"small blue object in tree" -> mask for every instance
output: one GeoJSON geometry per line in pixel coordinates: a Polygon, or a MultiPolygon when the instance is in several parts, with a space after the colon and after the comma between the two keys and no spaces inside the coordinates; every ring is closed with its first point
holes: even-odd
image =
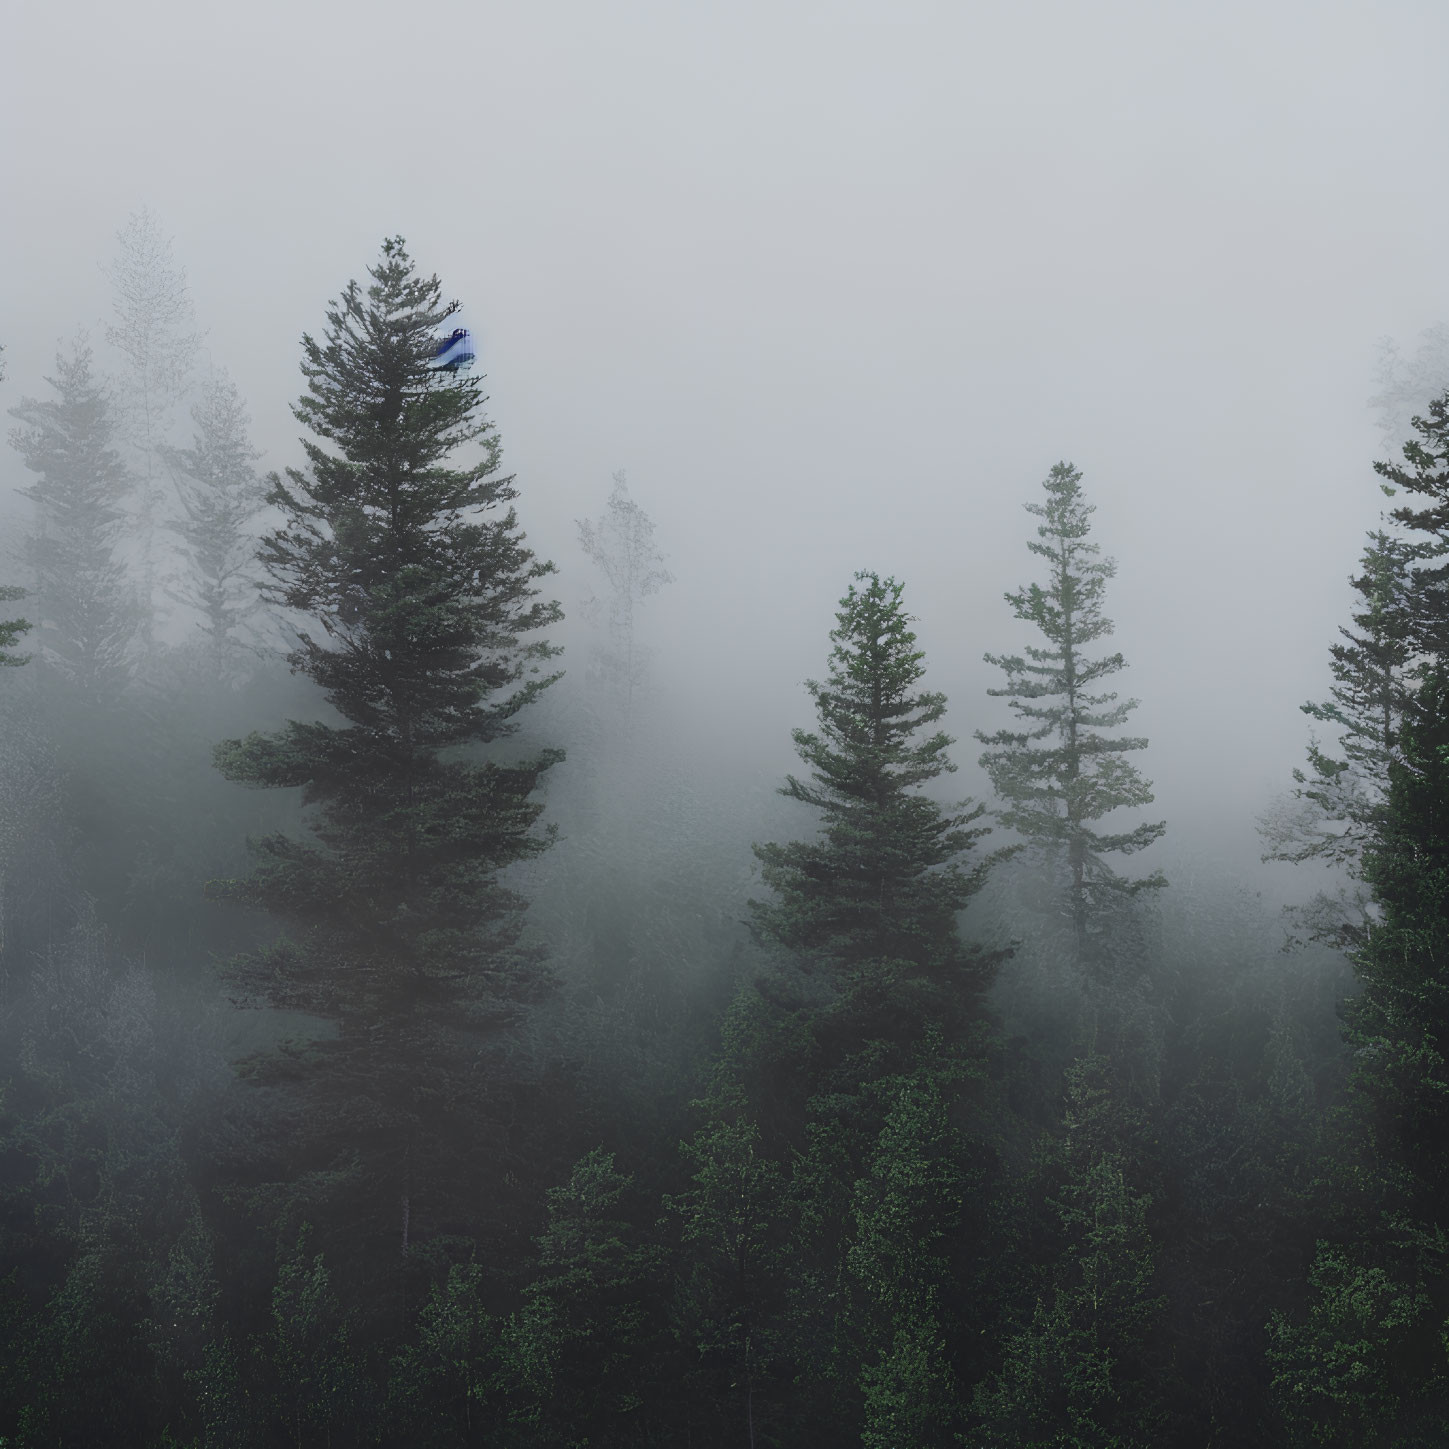
{"type": "Polygon", "coordinates": [[[467,329],[459,328],[439,342],[435,351],[434,364],[435,368],[456,373],[467,371],[473,364],[476,354],[472,337],[467,329]]]}

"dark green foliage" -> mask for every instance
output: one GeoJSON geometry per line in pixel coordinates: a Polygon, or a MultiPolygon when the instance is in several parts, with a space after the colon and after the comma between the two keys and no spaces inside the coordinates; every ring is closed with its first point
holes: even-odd
{"type": "Polygon", "coordinates": [[[615,1168],[612,1155],[595,1148],[576,1165],[567,1185],[548,1191],[548,1224],[537,1241],[533,1277],[524,1291],[522,1307],[504,1331],[504,1379],[515,1397],[514,1423],[529,1428],[529,1441],[568,1446],[638,1443],[644,1400],[639,1391],[649,1298],[656,1290],[649,1280],[659,1253],[637,1242],[640,1233],[628,1219],[633,1183],[615,1168]]]}
{"type": "Polygon", "coordinates": [[[1276,1400],[1294,1445],[1328,1445],[1343,1449],[1440,1443],[1449,1432],[1449,1376],[1444,1361],[1444,1320],[1428,1289],[1434,1278],[1443,1279],[1446,1247],[1440,1238],[1428,1254],[1394,1254],[1384,1263],[1374,1261],[1375,1249],[1341,1248],[1321,1241],[1308,1276],[1311,1295],[1307,1318],[1296,1322],[1280,1312],[1272,1319],[1268,1352],[1276,1400]]]}
{"type": "MultiPolygon", "coordinates": [[[[1376,800],[1387,786],[1387,769],[1408,695],[1407,677],[1412,659],[1410,598],[1411,568],[1419,550],[1409,542],[1380,530],[1371,535],[1362,555],[1361,572],[1351,583],[1363,602],[1350,618],[1357,631],[1341,628],[1342,641],[1330,647],[1334,683],[1328,703],[1303,705],[1304,712],[1321,722],[1342,727],[1343,769],[1352,770],[1376,800]]],[[[1351,820],[1361,827],[1368,821],[1349,810],[1334,810],[1331,801],[1322,801],[1326,814],[1351,820]]],[[[1327,773],[1312,756],[1319,778],[1327,773]]]]}
{"type": "Polygon", "coordinates": [[[786,1237],[784,1179],[781,1169],[763,1152],[759,1131],[736,1104],[716,1103],[710,1119],[681,1150],[693,1173],[690,1188],[667,1204],[678,1214],[687,1265],[675,1311],[677,1329],[700,1366],[695,1378],[700,1397],[729,1404],[727,1414],[749,1437],[779,1414],[777,1395],[784,1383],[786,1237]]]}
{"type": "Polygon", "coordinates": [[[851,1214],[853,1231],[845,1262],[859,1291],[853,1314],[861,1351],[862,1445],[877,1449],[906,1444],[922,1447],[958,1442],[953,1431],[960,1418],[961,1392],[954,1378],[950,1341],[959,1342],[964,1325],[953,1320],[949,1305],[953,1295],[951,1264],[943,1241],[959,1226],[968,1187],[969,1150],[949,1121],[948,1096],[936,1074],[925,1070],[885,1086],[890,1106],[865,1173],[855,1184],[851,1214]]]}
{"type": "Polygon", "coordinates": [[[1268,859],[1301,863],[1312,860],[1346,873],[1350,886],[1334,895],[1320,895],[1299,912],[1304,936],[1348,948],[1362,941],[1368,913],[1368,896],[1361,882],[1361,857],[1379,822],[1388,783],[1388,766],[1411,689],[1413,610],[1413,563],[1422,550],[1415,544],[1380,530],[1371,535],[1362,557],[1362,572],[1351,581],[1363,604],[1351,617],[1355,629],[1341,628],[1342,641],[1330,647],[1334,682],[1328,702],[1304,704],[1304,712],[1338,733],[1338,756],[1315,741],[1308,750],[1308,770],[1294,769],[1296,807],[1279,808],[1259,823],[1268,859]]]}
{"type": "Polygon", "coordinates": [[[293,1246],[280,1259],[271,1298],[272,1331],[268,1355],[278,1377],[278,1409],[282,1423],[298,1448],[319,1438],[319,1431],[344,1437],[357,1433],[371,1418],[367,1383],[351,1345],[351,1327],[332,1287],[331,1275],[321,1254],[308,1253],[308,1230],[302,1229],[293,1246]]]}
{"type": "Polygon", "coordinates": [[[755,846],[763,881],[776,893],[773,901],[751,903],[757,927],[764,935],[830,968],[843,984],[862,983],[886,962],[904,962],[911,976],[945,985],[959,998],[980,991],[987,964],[960,944],[954,919],[983,879],[985,865],[968,872],[958,860],[985,831],[968,828],[983,808],[947,812],[918,791],[922,785],[954,769],[946,755],[951,738],[939,730],[918,741],[914,737],[940,720],[947,704],[942,694],[915,691],[925,671],[901,601],[903,584],[862,572],[840,603],[827,683],[807,683],[819,715],[819,732],[793,731],[797,751],[811,770],[813,784],[789,777],[781,793],[823,811],[821,839],[755,846]]]}
{"type": "Polygon", "coordinates": [[[1376,461],[1375,470],[1392,484],[1423,500],[1421,506],[1407,505],[1393,510],[1393,519],[1420,536],[1414,540],[1414,555],[1427,562],[1412,575],[1410,636],[1417,651],[1440,658],[1449,655],[1449,563],[1440,562],[1428,567],[1427,561],[1443,559],[1449,552],[1449,392],[1430,401],[1427,416],[1415,416],[1411,422],[1418,437],[1405,442],[1402,463],[1376,461]]]}
{"type": "Polygon", "coordinates": [[[342,723],[300,722],[218,746],[216,764],[230,780],[302,790],[313,838],[273,835],[254,842],[257,866],[246,879],[213,883],[214,897],[265,908],[289,924],[289,937],[235,965],[232,976],[260,1000],[328,1019],[336,1034],[267,1072],[311,1104],[303,1168],[324,1195],[345,1192],[380,1250],[385,1232],[408,1249],[409,1231],[428,1233],[459,1205],[438,1198],[441,1165],[469,1138],[465,1102],[484,1080],[476,1072],[481,1042],[466,1037],[509,1016],[548,985],[536,958],[516,946],[521,901],[496,880],[501,868],[547,848],[534,788],[558,751],[503,764],[479,752],[515,728],[514,715],[552,680],[540,671],[554,649],[530,636],[559,617],[557,605],[538,600],[537,581],[551,571],[525,548],[477,381],[439,373],[430,366],[434,333],[448,314],[436,279],[417,276],[400,240],[387,241],[366,289],[353,282],[328,312],[324,341],[303,338],[306,393],[294,411],[317,439],[304,442],[310,467],[271,478],[268,499],[285,521],[263,541],[267,597],[302,620],[291,665],[321,686],[342,723]],[[477,450],[471,462],[451,462],[460,450],[477,450]]]}
{"type": "Polygon", "coordinates": [[[1372,1106],[1372,1131],[1379,1156],[1412,1176],[1415,1207],[1432,1216],[1449,1188],[1449,676],[1437,665],[1428,671],[1404,721],[1399,750],[1389,766],[1389,798],[1377,836],[1366,855],[1364,871],[1380,911],[1353,963],[1364,989],[1344,1006],[1349,1041],[1355,1047],[1354,1084],[1372,1106]]]}
{"type": "Polygon", "coordinates": [[[960,1233],[980,1184],[980,1149],[957,1124],[979,1074],[981,999],[995,961],[960,942],[955,918],[985,874],[959,862],[983,831],[970,829],[980,810],[946,811],[919,791],[950,768],[947,735],[929,730],[944,714],[944,697],[917,690],[925,669],[895,581],[861,573],[840,604],[827,683],[810,683],[820,727],[793,735],[813,779],[789,779],[781,793],[823,812],[817,840],[755,847],[772,900],[752,903],[756,932],[794,954],[802,972],[782,968],[743,986],[728,1014],[701,1126],[682,1149],[693,1170],[692,1188],[673,1201],[682,1215],[683,1290],[676,1310],[681,1336],[700,1351],[699,1397],[756,1442],[840,1443],[862,1434],[870,1445],[950,1443],[958,1415],[959,1316],[960,1233]]]}
{"type": "Polygon", "coordinates": [[[178,1394],[214,1328],[209,1241],[197,1218],[178,1136],[193,1101],[203,1099],[217,1069],[194,1022],[182,1029],[159,1004],[150,975],[113,955],[93,920],[84,921],[38,963],[23,994],[8,1002],[0,1020],[0,1261],[21,1267],[16,1287],[30,1324],[22,1347],[29,1385],[0,1405],[0,1435],[17,1417],[65,1442],[137,1442],[165,1395],[178,1394]]]}
{"type": "Polygon", "coordinates": [[[1404,658],[1415,659],[1418,688],[1388,702],[1399,710],[1398,734],[1378,741],[1385,766],[1381,796],[1367,813],[1361,876],[1372,892],[1373,910],[1357,937],[1352,962],[1362,988],[1342,1008],[1346,1038],[1354,1050],[1351,1082],[1359,1142],[1348,1142],[1339,1176],[1352,1194],[1333,1224],[1340,1240],[1321,1240],[1310,1276],[1307,1315],[1275,1315],[1270,1353],[1277,1403],[1297,1442],[1347,1445],[1439,1442],[1449,1430],[1449,1369],[1443,1355],[1449,1300],[1442,1207],[1449,1181],[1449,817],[1449,675],[1446,671],[1445,545],[1449,495],[1449,399],[1440,398],[1414,425],[1421,439],[1405,445],[1406,466],[1375,465],[1383,477],[1430,500],[1427,507],[1398,509],[1394,518],[1420,534],[1398,552],[1422,562],[1398,591],[1394,631],[1404,658]]]}
{"type": "Polygon", "coordinates": [[[1139,1116],[1122,1106],[1105,1059],[1087,1056],[1069,1071],[1063,1137],[1049,1165],[1050,1203],[1060,1224],[1061,1248],[1028,1322],[1004,1344],[1002,1369],[978,1388],[975,1401],[983,1444],[1026,1447],[1039,1444],[1145,1449],[1162,1441],[1161,1370],[1153,1361],[1150,1335],[1161,1314],[1164,1300],[1152,1292],[1157,1257],[1146,1219],[1151,1197],[1132,1183],[1142,1166],[1144,1135],[1139,1116]]]}
{"type": "Polygon", "coordinates": [[[473,1436],[475,1423],[484,1420],[483,1400],[498,1374],[499,1328],[486,1311],[481,1293],[483,1274],[480,1264],[453,1264],[442,1281],[435,1284],[419,1316],[415,1342],[407,1343],[392,1363],[388,1383],[388,1417],[398,1441],[417,1445],[467,1443],[473,1436]]]}
{"type": "Polygon", "coordinates": [[[1143,824],[1124,831],[1104,832],[1094,824],[1114,811],[1152,803],[1151,789],[1125,755],[1146,748],[1146,739],[1107,734],[1124,723],[1136,703],[1100,689],[1100,684],[1126,666],[1121,653],[1091,658],[1084,652],[1115,627],[1102,611],[1106,585],[1116,568],[1088,538],[1093,506],[1084,502],[1078,469],[1059,462],[1045,479],[1046,503],[1026,505],[1028,511],[1043,520],[1028,548],[1048,563],[1047,581],[1005,595],[1017,618],[1040,629],[1046,644],[1027,647],[1024,655],[985,657],[1006,671],[1007,683],[987,693],[1007,698],[1027,729],[976,735],[989,749],[980,759],[1003,803],[1002,822],[1051,859],[1064,857],[1069,907],[1080,948],[1092,923],[1124,896],[1163,885],[1160,873],[1131,881],[1118,875],[1106,857],[1140,851],[1164,834],[1165,824],[1143,824]]]}
{"type": "MultiPolygon", "coordinates": [[[[949,743],[896,582],[862,573],[840,605],[827,680],[809,686],[820,722],[794,736],[806,769],[779,794],[813,808],[800,840],[756,847],[764,888],[745,933],[746,841],[764,832],[749,790],[718,803],[711,775],[634,702],[627,750],[590,749],[585,712],[519,715],[549,682],[541,565],[524,548],[476,386],[428,366],[442,301],[392,241],[367,285],[349,287],[305,352],[309,468],[272,481],[266,593],[299,629],[293,696],[245,659],[244,514],[206,501],[248,495],[252,460],[233,393],[212,396],[191,450],[170,454],[200,531],[190,537],[209,647],[153,648],[104,726],[121,743],[84,777],[41,667],[10,676],[0,715],[0,1444],[264,1449],[290,1446],[937,1449],[953,1446],[1424,1446],[1449,1441],[1449,1287],[1441,1207],[1449,1191],[1445,901],[1449,899],[1449,683],[1434,651],[1441,519],[1416,543],[1374,535],[1319,723],[1344,731],[1299,777],[1306,832],[1290,848],[1353,870],[1375,896],[1355,959],[1363,990],[1337,1020],[1349,966],[1321,947],[1286,957],[1246,893],[1190,881],[1145,910],[1108,860],[1155,840],[1161,826],[1108,834],[1101,815],[1150,798],[1112,731],[1130,708],[1102,691],[1122,659],[1085,657],[1110,626],[1076,470],[1053,470],[1037,551],[1053,574],[1009,598],[1045,645],[1004,663],[1024,730],[988,739],[1010,821],[1053,871],[1014,870],[983,900],[979,810],[937,804],[949,743]],[[230,781],[260,786],[253,873],[212,890],[255,911],[188,909],[183,894],[199,875],[240,875],[241,795],[230,781]],[[1024,937],[1008,987],[989,997],[997,957],[961,941],[961,909],[998,940],[1024,937]],[[535,786],[550,778],[572,848],[508,876],[546,846],[535,786]],[[539,740],[584,741],[559,792],[539,740]],[[198,789],[196,741],[223,736],[220,778],[198,789]],[[208,955],[261,1013],[214,1003],[208,955]],[[553,995],[536,939],[550,940],[568,989],[553,995]],[[548,919],[523,936],[522,891],[548,919]]],[[[628,615],[661,566],[621,483],[591,547],[628,615]]],[[[1431,438],[1420,471],[1432,492],[1449,450],[1431,438]]],[[[614,629],[621,683],[641,677],[614,629]]]]}
{"type": "Polygon", "coordinates": [[[739,1089],[768,1111],[757,1123],[775,1151],[777,1134],[801,1146],[808,1102],[817,1094],[834,1103],[828,1114],[851,1143],[846,1155],[865,1152],[882,1124],[882,1103],[862,1096],[865,1085],[915,1070],[921,1044],[940,1039],[952,1050],[973,1037],[996,958],[961,942],[956,917],[983,880],[989,861],[968,869],[960,859],[986,831],[969,828],[981,809],[944,810],[920,788],[953,768],[946,754],[951,739],[938,730],[916,740],[944,715],[944,696],[916,691],[925,669],[896,582],[862,573],[840,604],[827,683],[809,683],[820,719],[818,732],[795,731],[796,748],[812,768],[813,784],[790,777],[780,793],[823,812],[818,839],[754,847],[773,900],[751,902],[756,932],[797,954],[806,976],[793,983],[784,972],[745,991],[743,1002],[751,1030],[728,1036],[717,1078],[726,1098],[739,1089]]]}

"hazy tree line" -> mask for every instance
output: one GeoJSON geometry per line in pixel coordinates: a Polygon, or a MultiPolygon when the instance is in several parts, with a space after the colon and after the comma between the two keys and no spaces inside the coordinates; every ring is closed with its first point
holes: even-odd
{"type": "Polygon", "coordinates": [[[1012,723],[976,735],[994,800],[951,802],[952,747],[900,580],[860,571],[845,586],[794,740],[801,771],[742,801],[653,726],[667,684],[650,665],[646,602],[673,579],[623,474],[578,543],[595,580],[594,636],[561,671],[556,570],[529,550],[479,380],[430,366],[451,305],[395,238],[302,342],[301,465],[261,478],[244,402],[222,372],[203,370],[184,275],[146,212],[120,233],[109,375],[84,338],[62,350],[43,392],[11,409],[29,524],[0,584],[0,1443],[4,1445],[841,1446],[1437,1445],[1449,1440],[1449,1064],[1449,393],[1435,397],[1436,332],[1411,362],[1388,356],[1378,406],[1402,457],[1375,465],[1397,503],[1368,540],[1304,769],[1262,825],[1265,857],[1324,865],[1328,886],[1283,929],[1251,897],[1133,865],[1162,835],[1106,606],[1114,566],[1094,538],[1082,473],[1062,462],[1048,472],[1007,610],[1033,642],[989,658],[1012,723]]]}

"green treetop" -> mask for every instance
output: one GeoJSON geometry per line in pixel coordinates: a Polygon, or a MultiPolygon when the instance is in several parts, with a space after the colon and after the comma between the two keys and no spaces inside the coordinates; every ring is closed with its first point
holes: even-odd
{"type": "MultiPolygon", "coordinates": [[[[542,669],[555,650],[536,635],[560,617],[557,604],[538,600],[538,581],[553,569],[527,550],[512,507],[514,480],[499,474],[499,447],[476,380],[455,378],[430,365],[437,331],[454,308],[443,304],[437,279],[419,277],[399,238],[388,241],[365,289],[351,282],[328,312],[324,339],[303,338],[306,393],[294,410],[317,440],[303,442],[311,467],[271,476],[268,500],[284,518],[261,546],[270,599],[301,619],[291,665],[321,685],[342,723],[291,722],[280,732],[221,743],[215,760],[227,778],[264,786],[301,787],[315,838],[274,835],[253,843],[257,866],[247,879],[213,883],[212,894],[269,909],[292,925],[291,940],[238,964],[239,979],[268,1002],[314,1013],[335,1022],[338,1038],[314,1053],[338,1093],[371,1096],[389,1121],[438,1091],[452,1035],[540,989],[538,968],[515,948],[521,903],[495,879],[500,869],[547,847],[533,787],[560,753],[551,750],[507,765],[481,758],[480,747],[513,731],[515,714],[552,680],[542,669]]],[[[356,1150],[355,1138],[333,1139],[333,1154],[356,1150]]]]}
{"type": "Polygon", "coordinates": [[[1307,937],[1346,947],[1361,943],[1368,915],[1368,896],[1361,883],[1361,857],[1379,822],[1388,785],[1388,766],[1410,694],[1413,668],[1413,561],[1423,554],[1420,545],[1380,529],[1370,535],[1362,557],[1362,572],[1351,581],[1362,602],[1351,618],[1355,628],[1340,628],[1341,641],[1330,648],[1334,682],[1327,702],[1304,704],[1303,711],[1338,734],[1336,751],[1314,740],[1308,751],[1308,770],[1295,769],[1293,797],[1265,815],[1259,823],[1266,858],[1297,863],[1316,861],[1345,872],[1349,883],[1334,894],[1321,893],[1296,913],[1307,937]]]}
{"type": "Polygon", "coordinates": [[[827,682],[807,682],[819,715],[818,731],[794,730],[794,742],[812,777],[808,784],[790,775],[781,793],[823,811],[822,833],[817,840],[755,846],[764,882],[776,893],[773,901],[751,903],[756,923],[767,936],[838,969],[848,979],[863,963],[901,960],[928,974],[977,971],[982,965],[957,939],[956,914],[980,884],[986,866],[966,870],[958,860],[985,831],[967,827],[983,813],[981,807],[949,813],[919,791],[927,782],[955,769],[946,754],[952,739],[934,727],[947,709],[944,694],[916,691],[925,667],[901,599],[903,584],[861,572],[840,603],[827,682]]]}
{"type": "Polygon", "coordinates": [[[1147,746],[1145,738],[1108,734],[1124,723],[1137,702],[1100,689],[1102,683],[1126,666],[1121,653],[1089,658],[1086,650],[1115,627],[1102,611],[1105,588],[1116,567],[1088,537],[1093,506],[1083,499],[1080,472],[1067,463],[1058,463],[1045,481],[1046,502],[1025,507],[1042,521],[1029,549],[1047,562],[1047,580],[1005,595],[1017,618],[1040,629],[1045,645],[1027,647],[1023,656],[984,656],[1006,672],[1006,686],[987,693],[1007,698],[1026,729],[976,735],[989,748],[980,759],[1005,807],[1000,819],[1034,847],[1065,856],[1071,912],[1079,944],[1085,943],[1090,920],[1113,899],[1165,884],[1160,874],[1130,881],[1118,875],[1106,857],[1138,852],[1163,835],[1165,823],[1142,824],[1119,833],[1099,830],[1095,824],[1116,809],[1145,806],[1154,800],[1150,787],[1126,756],[1147,746]]]}
{"type": "Polygon", "coordinates": [[[1414,416],[1412,425],[1418,436],[1403,445],[1403,463],[1375,462],[1374,469],[1396,489],[1402,489],[1421,500],[1420,506],[1407,505],[1394,510],[1391,517],[1419,536],[1413,540],[1413,556],[1422,561],[1411,577],[1409,639],[1414,653],[1442,658],[1449,654],[1449,546],[1449,391],[1429,403],[1428,416],[1414,416]]]}

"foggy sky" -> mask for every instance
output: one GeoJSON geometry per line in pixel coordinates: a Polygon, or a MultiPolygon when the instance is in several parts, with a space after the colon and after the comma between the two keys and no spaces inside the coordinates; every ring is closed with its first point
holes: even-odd
{"type": "MultiPolygon", "coordinates": [[[[618,467],[653,518],[677,582],[649,606],[666,691],[699,759],[756,764],[768,783],[793,764],[788,729],[811,722],[801,680],[823,674],[834,604],[858,567],[903,576],[936,687],[949,693],[961,792],[985,793],[970,731],[1009,722],[982,655],[1027,641],[1000,596],[1034,576],[1026,503],[1059,458],[1082,468],[1101,544],[1121,565],[1107,596],[1151,776],[1172,831],[1254,850],[1252,820],[1301,759],[1308,726],[1297,705],[1327,692],[1327,650],[1351,605],[1347,578],[1383,502],[1372,473],[1374,345],[1449,318],[1447,13],[1442,3],[920,3],[714,3],[250,4],[86,3],[9,8],[0,33],[0,332],[8,367],[0,408],[41,392],[57,343],[85,323],[100,335],[115,231],[146,203],[185,264],[211,360],[230,369],[249,401],[267,468],[297,463],[298,338],[394,232],[467,308],[531,544],[558,562],[565,607],[589,592],[572,520],[599,512],[618,467]]],[[[0,493],[27,480],[9,448],[0,455],[0,493]]]]}

